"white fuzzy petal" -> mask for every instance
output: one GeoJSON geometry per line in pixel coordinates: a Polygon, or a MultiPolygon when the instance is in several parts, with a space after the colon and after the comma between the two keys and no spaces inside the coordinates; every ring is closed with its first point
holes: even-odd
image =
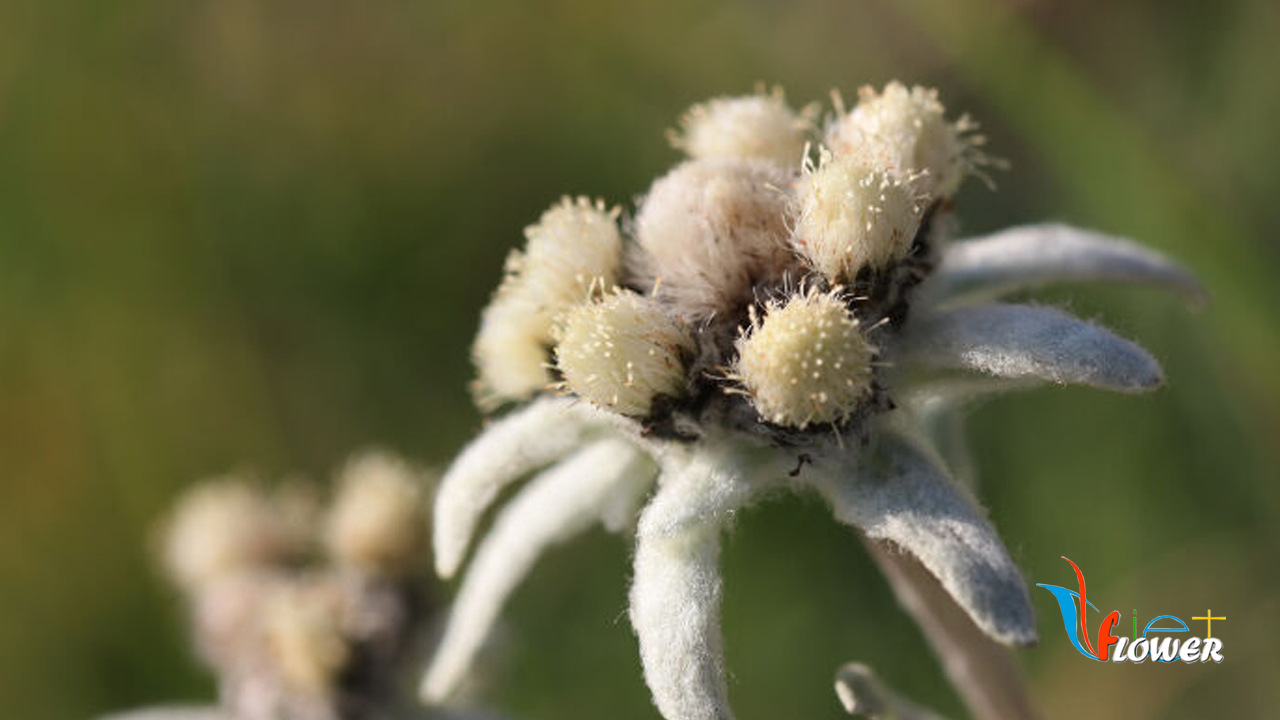
{"type": "Polygon", "coordinates": [[[191,706],[165,706],[127,711],[100,717],[98,720],[235,720],[232,716],[214,706],[191,706]]]}
{"type": "Polygon", "coordinates": [[[786,475],[788,461],[786,455],[773,450],[705,439],[696,451],[680,457],[664,458],[665,471],[660,480],[662,488],[653,498],[641,516],[639,530],[641,535],[673,537],[690,528],[710,524],[722,526],[730,520],[735,512],[758,498],[762,494],[780,486],[786,475]]]}
{"type": "Polygon", "coordinates": [[[972,717],[1006,720],[1038,720],[1038,715],[1030,698],[1020,670],[1011,650],[986,636],[919,562],[885,543],[863,538],[867,548],[891,586],[901,606],[917,622],[942,665],[947,676],[966,704],[972,717]]]}
{"type": "Polygon", "coordinates": [[[1204,290],[1190,273],[1163,255],[1129,240],[1059,224],[1047,223],[1014,227],[988,236],[956,242],[944,250],[939,264],[930,279],[920,287],[918,297],[925,302],[957,302],[988,299],[1010,292],[1059,282],[1112,280],[1164,286],[1182,294],[1195,303],[1204,300],[1204,290]]]}
{"type": "Polygon", "coordinates": [[[525,475],[558,459],[579,445],[600,427],[574,408],[571,400],[559,398],[543,398],[535,401],[495,422],[465,448],[441,480],[434,507],[434,543],[436,570],[443,577],[451,577],[460,566],[478,520],[502,489],[525,475]]]}
{"type": "Polygon", "coordinates": [[[936,368],[973,370],[1004,378],[1040,379],[1061,384],[1077,384],[1118,391],[1139,392],[1155,389],[1164,381],[1158,362],[1138,345],[1117,336],[1108,330],[1055,309],[1036,306],[1001,304],[987,304],[941,311],[920,316],[908,324],[903,344],[898,350],[898,360],[936,368]]]}
{"type": "Polygon", "coordinates": [[[727,451],[696,455],[686,463],[669,462],[656,496],[644,510],[639,525],[630,602],[631,621],[638,637],[645,678],[657,707],[666,720],[731,720],[733,716],[728,704],[720,626],[721,581],[717,565],[721,530],[734,514],[771,485],[767,477],[754,476],[756,469],[747,456],[727,451]]]}
{"type": "Polygon", "coordinates": [[[601,521],[617,522],[633,514],[657,472],[652,461],[628,442],[618,439],[605,439],[592,444],[531,480],[502,512],[488,536],[480,544],[457,597],[443,637],[423,681],[422,696],[428,702],[440,702],[453,693],[464,679],[508,597],[547,548],[575,537],[601,521]]]}
{"type": "Polygon", "coordinates": [[[934,461],[902,439],[890,436],[860,463],[831,457],[820,461],[810,479],[816,490],[826,498],[839,521],[862,529],[869,538],[891,542],[918,558],[983,631],[1004,644],[1023,645],[1036,641],[1034,614],[1020,573],[994,529],[964,490],[951,481],[934,461]]]}
{"type": "Polygon", "coordinates": [[[945,720],[941,716],[901,696],[888,687],[868,666],[860,663],[849,663],[838,669],[835,681],[836,693],[846,711],[852,715],[862,716],[875,720],[945,720]]]}

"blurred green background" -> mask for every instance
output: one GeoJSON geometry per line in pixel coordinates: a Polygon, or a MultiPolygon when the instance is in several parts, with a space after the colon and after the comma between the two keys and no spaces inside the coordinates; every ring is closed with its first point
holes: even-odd
{"type": "MultiPolygon", "coordinates": [[[[782,83],[797,103],[893,78],[938,85],[949,107],[981,119],[994,152],[1013,162],[995,194],[970,181],[959,200],[969,233],[1048,217],[1134,236],[1181,259],[1204,279],[1214,298],[1202,313],[1144,289],[1084,288],[1047,295],[1140,340],[1166,363],[1168,388],[1140,399],[1058,388],[998,400],[973,413],[972,435],[987,504],[1031,583],[1073,584],[1065,554],[1082,566],[1099,605],[1188,618],[1212,607],[1228,659],[1219,666],[1093,665],[1070,649],[1048,592],[1034,590],[1043,642],[1020,655],[1048,718],[1274,717],[1280,701],[1280,486],[1280,244],[1280,139],[1280,5],[1273,0],[1161,2],[978,0],[531,2],[472,0],[2,0],[0,17],[0,715],[27,720],[71,719],[152,701],[212,697],[212,684],[188,656],[176,601],[152,567],[150,526],[184,484],[235,467],[322,477],[355,449],[380,443],[431,465],[444,463],[480,424],[467,393],[469,340],[507,251],[543,208],[567,191],[628,203],[677,158],[661,134],[688,104],[715,94],[747,92],[757,80],[782,83]]],[[[839,662],[864,659],[900,689],[956,718],[964,714],[923,643],[854,539],[815,501],[792,499],[757,508],[741,519],[727,546],[725,619],[732,693],[740,718],[839,718],[830,678],[839,662]]],[[[627,543],[599,532],[548,558],[512,602],[492,680],[493,705],[524,718],[653,718],[625,611],[627,543]]]]}

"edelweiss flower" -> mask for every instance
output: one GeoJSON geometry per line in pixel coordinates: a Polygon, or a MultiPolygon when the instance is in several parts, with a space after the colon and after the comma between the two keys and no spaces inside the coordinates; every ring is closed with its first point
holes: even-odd
{"type": "MultiPolygon", "coordinates": [[[[541,358],[554,377],[541,394],[494,422],[462,452],[442,481],[434,512],[436,569],[445,578],[457,573],[482,515],[504,488],[535,473],[501,513],[476,552],[423,685],[427,699],[443,700],[456,689],[509,594],[545,549],[600,523],[611,530],[634,530],[636,545],[629,611],[654,703],[667,720],[730,719],[720,629],[719,539],[739,509],[777,490],[818,493],[837,519],[861,533],[907,606],[941,647],[981,644],[932,626],[953,604],[987,637],[1003,645],[1021,646],[1036,640],[1033,612],[1020,572],[969,489],[950,477],[938,443],[955,406],[994,391],[1043,383],[1074,384],[1124,392],[1148,392],[1163,383],[1161,368],[1142,348],[1092,323],[1052,308],[993,301],[1009,292],[1060,281],[1117,280],[1160,284],[1196,298],[1201,290],[1189,275],[1168,260],[1125,240],[1060,225],[1031,225],[955,242],[946,237],[958,182],[982,163],[967,119],[948,122],[935,92],[893,84],[831,120],[817,162],[759,150],[796,144],[780,98],[713,102],[690,114],[681,146],[695,156],[653,184],[626,239],[620,289],[562,310],[554,343],[541,358]]],[[[1004,701],[982,688],[965,694],[978,715],[1004,701]]],[[[489,347],[476,357],[483,375],[501,364],[484,353],[526,352],[526,348],[489,347]]],[[[976,682],[974,662],[949,662],[952,679],[976,682]]],[[[563,306],[564,288],[548,289],[540,307],[563,306]]],[[[845,689],[857,697],[856,679],[872,676],[852,670],[845,689]]],[[[879,693],[863,682],[863,706],[879,693]]],[[[525,389],[497,400],[525,401],[525,389]]],[[[534,274],[529,252],[522,273],[534,274]]],[[[485,381],[496,392],[501,377],[485,381]]]]}
{"type": "Polygon", "coordinates": [[[433,601],[422,585],[428,528],[421,472],[391,455],[377,452],[359,455],[340,473],[338,488],[327,512],[301,486],[287,486],[276,494],[231,477],[200,484],[181,499],[165,529],[166,567],[189,603],[193,635],[202,660],[218,675],[219,705],[163,707],[110,716],[112,720],[473,720],[479,717],[422,710],[403,694],[403,680],[433,601]]]}

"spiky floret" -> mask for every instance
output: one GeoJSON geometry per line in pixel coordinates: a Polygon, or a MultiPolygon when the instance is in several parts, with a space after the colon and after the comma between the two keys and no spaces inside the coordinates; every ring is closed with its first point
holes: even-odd
{"type": "Polygon", "coordinates": [[[753,315],[751,327],[740,335],[736,345],[738,356],[731,377],[740,383],[763,420],[803,430],[811,424],[838,423],[847,418],[872,392],[874,348],[868,341],[838,290],[823,292],[811,288],[784,301],[770,301],[761,320],[753,315]]]}
{"type": "Polygon", "coordinates": [[[691,107],[680,120],[680,131],[668,134],[672,145],[682,150],[692,158],[751,158],[767,160],[783,165],[794,166],[800,162],[812,124],[813,108],[807,108],[798,112],[789,107],[781,88],[775,88],[770,92],[761,91],[747,96],[715,98],[691,107]]]}
{"type": "Polygon", "coordinates": [[[867,85],[859,89],[859,103],[852,111],[837,118],[827,131],[827,143],[836,155],[863,157],[877,165],[903,175],[923,174],[922,189],[935,199],[948,198],[956,192],[964,175],[983,162],[976,148],[984,138],[967,134],[977,127],[966,115],[953,122],[948,121],[936,90],[917,86],[909,89],[900,82],[892,81],[880,93],[867,85]]]}
{"type": "Polygon", "coordinates": [[[834,283],[851,282],[863,267],[881,269],[905,257],[920,226],[925,201],[917,189],[918,176],[903,177],[868,162],[860,155],[836,157],[824,149],[817,167],[807,166],[796,192],[796,218],[792,241],[797,251],[817,270],[834,283]]]}
{"type": "Polygon", "coordinates": [[[426,505],[419,473],[402,460],[386,453],[370,452],[353,458],[344,469],[325,527],[325,539],[330,552],[341,564],[375,575],[395,576],[415,567],[427,545],[426,505]]]}
{"type": "Polygon", "coordinates": [[[507,262],[508,274],[518,276],[517,281],[530,296],[546,306],[552,317],[566,306],[581,301],[590,287],[599,281],[611,286],[616,281],[622,261],[622,241],[617,224],[620,208],[607,208],[601,200],[592,201],[584,197],[573,199],[566,197],[544,212],[538,223],[524,229],[527,242],[524,253],[513,253],[507,262]]]}
{"type": "Polygon", "coordinates": [[[626,291],[617,291],[600,299],[575,306],[562,317],[557,332],[556,363],[569,390],[594,403],[625,415],[642,417],[649,414],[654,400],[659,396],[677,396],[683,393],[685,376],[684,357],[693,352],[693,341],[685,327],[653,298],[626,291]]]}
{"type": "Polygon", "coordinates": [[[654,183],[639,209],[635,224],[638,252],[630,258],[637,281],[654,288],[657,297],[670,305],[676,314],[695,322],[720,313],[735,313],[752,299],[754,285],[780,281],[796,264],[789,245],[786,215],[794,174],[772,163],[756,160],[715,158],[684,162],[654,183]]]}
{"type": "Polygon", "coordinates": [[[607,209],[601,201],[565,198],[542,214],[539,222],[525,229],[527,243],[523,252],[514,249],[507,258],[503,281],[482,316],[481,326],[471,351],[478,375],[475,387],[476,400],[484,409],[492,409],[503,402],[526,399],[547,386],[550,381],[547,364],[555,316],[568,306],[583,301],[592,286],[610,287],[617,281],[622,261],[622,241],[617,225],[618,208],[607,209]]]}

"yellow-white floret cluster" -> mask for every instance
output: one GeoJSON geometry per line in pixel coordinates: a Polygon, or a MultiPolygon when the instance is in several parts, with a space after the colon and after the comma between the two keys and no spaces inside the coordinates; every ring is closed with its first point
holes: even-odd
{"type": "Polygon", "coordinates": [[[687,329],[653,298],[630,292],[613,292],[601,299],[576,306],[564,316],[558,335],[556,363],[569,390],[580,397],[624,415],[643,416],[648,414],[655,399],[661,396],[677,396],[683,393],[685,377],[685,357],[694,351],[693,341],[687,329]]]}
{"type": "Polygon", "coordinates": [[[207,482],[186,495],[172,513],[165,527],[164,558],[167,571],[177,584],[188,591],[196,591],[245,569],[269,563],[285,561],[303,551],[309,539],[294,524],[287,509],[287,499],[281,496],[273,497],[254,485],[234,478],[224,478],[207,482]]]}
{"type": "Polygon", "coordinates": [[[370,452],[356,457],[348,463],[339,480],[338,490],[325,524],[325,538],[330,554],[342,564],[370,572],[394,575],[404,572],[419,563],[427,542],[426,504],[419,472],[397,457],[381,452],[370,452]]]}
{"type": "Polygon", "coordinates": [[[751,402],[763,418],[773,423],[803,429],[811,424],[840,422],[871,393],[875,351],[838,291],[821,292],[811,289],[786,300],[768,302],[763,318],[755,319],[750,329],[737,340],[738,359],[732,376],[747,390],[751,402]]]}
{"type": "Polygon", "coordinates": [[[484,407],[493,407],[505,401],[528,398],[550,384],[546,355],[551,344],[554,319],[560,311],[587,298],[592,287],[614,285],[620,273],[623,241],[617,226],[618,208],[607,209],[601,201],[565,198],[544,213],[538,223],[525,229],[527,242],[524,251],[514,250],[508,257],[503,281],[486,311],[471,353],[478,370],[476,397],[484,407]]]}
{"type": "Polygon", "coordinates": [[[775,88],[771,93],[760,92],[749,96],[716,98],[691,107],[681,119],[681,130],[671,136],[672,144],[694,158],[754,158],[790,166],[799,162],[804,153],[812,123],[811,112],[803,110],[798,112],[789,107],[780,88],[775,88]]]}
{"type": "Polygon", "coordinates": [[[934,198],[949,198],[956,192],[964,175],[977,159],[973,149],[982,139],[965,135],[976,126],[965,116],[954,122],[947,120],[936,90],[917,86],[909,88],[897,81],[889,83],[881,93],[867,86],[859,90],[859,104],[849,113],[840,117],[828,128],[826,141],[832,152],[838,155],[860,156],[881,168],[905,176],[923,174],[923,189],[934,198]]]}
{"type": "Polygon", "coordinates": [[[925,222],[948,209],[945,202],[973,163],[968,121],[948,121],[934,91],[891,83],[881,92],[863,89],[859,104],[848,113],[841,105],[819,138],[811,109],[795,111],[780,91],[714,99],[689,109],[671,140],[689,158],[653,182],[620,232],[616,212],[583,200],[561,202],[526,232],[527,246],[509,257],[505,278],[485,314],[472,352],[478,369],[478,397],[484,408],[525,399],[556,385],[597,405],[656,427],[696,428],[706,416],[740,426],[749,421],[725,405],[742,404],[741,391],[765,421],[794,429],[846,421],[874,392],[870,347],[857,325],[902,316],[906,293],[927,271],[942,223],[925,222]],[[815,324],[815,336],[840,331],[811,358],[826,364],[819,370],[788,366],[789,360],[809,361],[796,345],[791,353],[762,353],[783,324],[746,328],[759,313],[780,314],[795,333],[802,316],[815,324]],[[743,388],[715,381],[731,370],[752,378],[743,388]],[[794,297],[795,305],[768,303],[764,299],[794,297]],[[654,413],[682,413],[686,416],[659,418],[654,413]],[[751,358],[740,357],[750,347],[758,353],[751,358]],[[680,402],[654,403],[661,396],[680,402]]]}
{"type": "Polygon", "coordinates": [[[641,204],[635,222],[635,249],[631,256],[633,272],[639,282],[655,288],[657,296],[691,319],[701,319],[749,304],[755,285],[780,281],[788,270],[795,268],[794,257],[786,242],[789,231],[786,220],[793,171],[783,166],[752,158],[715,158],[686,161],[655,181],[641,204]]]}
{"type": "Polygon", "coordinates": [[[915,187],[919,176],[901,177],[857,156],[836,157],[824,151],[819,164],[804,175],[796,193],[796,219],[793,237],[794,248],[818,271],[834,283],[851,282],[862,268],[882,269],[906,257],[916,236],[927,200],[915,187]]]}

